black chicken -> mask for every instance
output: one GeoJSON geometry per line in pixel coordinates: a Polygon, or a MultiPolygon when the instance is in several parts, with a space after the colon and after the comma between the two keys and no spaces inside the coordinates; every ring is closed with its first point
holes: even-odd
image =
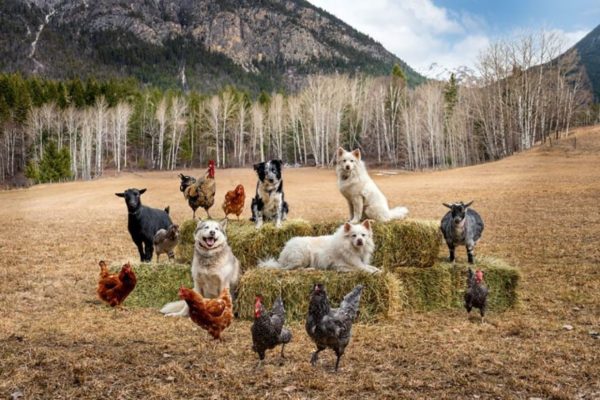
{"type": "Polygon", "coordinates": [[[484,317],[486,308],[487,296],[489,291],[484,282],[483,277],[483,271],[477,269],[474,274],[470,267],[468,270],[467,284],[467,288],[464,294],[465,308],[469,314],[473,308],[477,308],[480,310],[481,322],[484,322],[484,317]]]}
{"type": "Polygon", "coordinates": [[[292,336],[288,328],[283,328],[285,321],[285,309],[281,297],[278,297],[273,304],[271,312],[267,312],[263,306],[261,296],[256,296],[255,305],[255,318],[251,329],[253,344],[253,351],[257,352],[259,357],[259,367],[265,357],[266,350],[274,348],[281,343],[281,357],[285,359],[284,352],[285,344],[290,343],[292,336]]]}
{"type": "Polygon", "coordinates": [[[337,357],[335,367],[337,372],[340,359],[350,341],[351,335],[352,323],[358,312],[361,293],[363,289],[363,285],[358,285],[349,293],[344,298],[339,308],[333,310],[330,306],[326,291],[322,284],[318,283],[314,285],[311,296],[306,324],[305,327],[308,334],[317,346],[317,350],[312,354],[311,360],[311,364],[315,365],[318,359],[318,355],[323,349],[330,348],[335,351],[337,357]]]}

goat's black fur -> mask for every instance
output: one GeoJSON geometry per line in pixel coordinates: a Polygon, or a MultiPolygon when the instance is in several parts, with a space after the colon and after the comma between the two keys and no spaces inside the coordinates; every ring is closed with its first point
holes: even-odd
{"type": "Polygon", "coordinates": [[[122,193],[114,193],[119,197],[124,197],[128,210],[128,229],[133,241],[137,246],[140,256],[142,262],[151,262],[153,254],[153,239],[157,231],[161,229],[167,229],[173,224],[168,214],[168,207],[164,210],[147,207],[142,205],[140,196],[147,190],[131,188],[122,193]]]}

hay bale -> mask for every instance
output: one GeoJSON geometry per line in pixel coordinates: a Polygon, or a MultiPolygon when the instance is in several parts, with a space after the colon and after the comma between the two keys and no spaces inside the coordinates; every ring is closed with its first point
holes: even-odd
{"type": "Polygon", "coordinates": [[[395,271],[407,267],[414,267],[427,268],[433,266],[438,257],[441,240],[441,234],[439,228],[439,222],[408,219],[401,221],[392,221],[384,223],[377,223],[373,225],[376,248],[373,257],[372,264],[388,271],[395,271]]]}
{"type": "MultiPolygon", "coordinates": [[[[429,268],[402,268],[395,271],[402,284],[406,294],[406,306],[415,310],[431,310],[447,308],[462,308],[464,291],[466,287],[466,277],[468,264],[459,264],[453,265],[447,262],[440,262],[429,268]]],[[[515,306],[518,301],[518,294],[517,290],[520,277],[519,271],[502,260],[491,257],[479,257],[475,268],[481,268],[485,273],[485,281],[490,290],[488,298],[488,309],[495,311],[503,311],[515,306]]]]}
{"type": "MultiPolygon", "coordinates": [[[[494,257],[484,256],[476,259],[477,265],[470,267],[474,270],[478,268],[484,271],[484,277],[486,284],[490,290],[488,297],[488,309],[496,311],[503,311],[512,308],[518,304],[518,285],[521,277],[519,271],[503,260],[494,257]]],[[[466,285],[467,270],[469,266],[468,264],[458,264],[453,268],[450,263],[445,262],[441,264],[453,273],[454,298],[459,307],[463,307],[463,296],[466,285]]]]}
{"type": "Polygon", "coordinates": [[[304,320],[307,314],[310,292],[314,284],[318,282],[324,283],[333,307],[337,307],[343,298],[358,283],[365,285],[361,300],[360,311],[358,320],[365,322],[394,317],[401,309],[405,298],[402,287],[394,274],[386,273],[376,275],[358,272],[346,273],[331,271],[304,270],[288,271],[283,271],[264,269],[253,269],[244,274],[240,283],[236,302],[239,317],[245,319],[253,319],[255,295],[262,294],[266,304],[271,304],[277,296],[281,295],[285,305],[287,320],[304,320]]]}
{"type": "Polygon", "coordinates": [[[437,264],[429,268],[418,268],[410,267],[397,269],[395,273],[401,281],[406,293],[406,304],[410,309],[428,311],[443,308],[448,308],[454,305],[454,287],[451,273],[447,267],[440,264],[437,264]]]}
{"type": "MultiPolygon", "coordinates": [[[[396,269],[394,273],[387,272],[377,275],[356,272],[348,273],[308,270],[281,271],[265,269],[252,269],[245,272],[240,281],[235,307],[241,318],[249,319],[253,317],[254,295],[262,294],[269,305],[281,293],[290,320],[303,320],[307,312],[309,293],[314,283],[321,282],[325,284],[333,304],[337,304],[357,283],[366,285],[361,302],[360,321],[367,322],[384,318],[391,318],[406,308],[418,311],[425,311],[463,307],[463,296],[468,265],[440,262],[429,268],[409,267],[396,269]]],[[[139,282],[125,302],[125,306],[160,308],[166,303],[177,299],[177,292],[180,286],[193,287],[189,265],[167,263],[163,264],[141,264],[133,267],[139,282]]],[[[476,267],[485,271],[485,279],[490,290],[488,305],[491,311],[500,312],[514,307],[518,302],[519,271],[502,260],[491,257],[478,257],[476,267]]],[[[117,272],[121,267],[115,265],[111,269],[117,272]]]]}
{"type": "MultiPolygon", "coordinates": [[[[135,265],[133,268],[137,278],[137,283],[135,288],[123,304],[129,307],[148,307],[160,309],[164,304],[178,299],[177,292],[181,285],[188,287],[193,287],[189,265],[185,265],[172,263],[158,264],[144,264],[135,265]]],[[[120,267],[115,267],[115,270],[120,270],[120,267]]]]}
{"type": "MultiPolygon", "coordinates": [[[[435,262],[438,256],[440,245],[439,223],[431,221],[410,220],[374,223],[374,239],[376,246],[372,264],[389,271],[393,271],[399,268],[410,267],[431,267],[435,262]]],[[[228,239],[234,253],[240,261],[244,271],[256,267],[258,260],[269,257],[277,257],[288,240],[296,236],[314,236],[331,234],[343,223],[338,221],[326,221],[312,224],[303,220],[291,220],[285,222],[280,229],[276,229],[272,224],[266,224],[258,231],[250,221],[231,221],[228,227],[228,239]]],[[[178,262],[190,264],[193,256],[193,233],[196,225],[195,221],[190,220],[182,223],[181,234],[181,240],[176,250],[178,262]]]]}

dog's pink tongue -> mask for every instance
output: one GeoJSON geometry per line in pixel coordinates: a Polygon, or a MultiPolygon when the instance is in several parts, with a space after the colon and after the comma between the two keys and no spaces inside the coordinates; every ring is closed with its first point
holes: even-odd
{"type": "Polygon", "coordinates": [[[214,245],[215,241],[215,239],[211,237],[207,237],[209,238],[205,238],[205,241],[208,246],[211,247],[214,245]]]}

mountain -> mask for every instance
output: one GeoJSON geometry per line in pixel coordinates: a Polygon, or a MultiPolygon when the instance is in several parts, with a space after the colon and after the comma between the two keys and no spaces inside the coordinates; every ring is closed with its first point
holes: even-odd
{"type": "Polygon", "coordinates": [[[79,77],[134,77],[143,82],[161,87],[188,87],[209,90],[228,84],[234,84],[251,90],[293,88],[307,75],[313,73],[363,73],[371,75],[388,75],[396,62],[402,66],[411,86],[425,79],[381,45],[330,14],[304,0],[13,0],[0,0],[0,70],[6,72],[18,71],[59,79],[79,77]]]}
{"type": "Polygon", "coordinates": [[[579,57],[579,63],[586,75],[593,95],[596,102],[600,101],[600,25],[599,25],[573,46],[572,51],[574,48],[577,52],[579,57]]]}

